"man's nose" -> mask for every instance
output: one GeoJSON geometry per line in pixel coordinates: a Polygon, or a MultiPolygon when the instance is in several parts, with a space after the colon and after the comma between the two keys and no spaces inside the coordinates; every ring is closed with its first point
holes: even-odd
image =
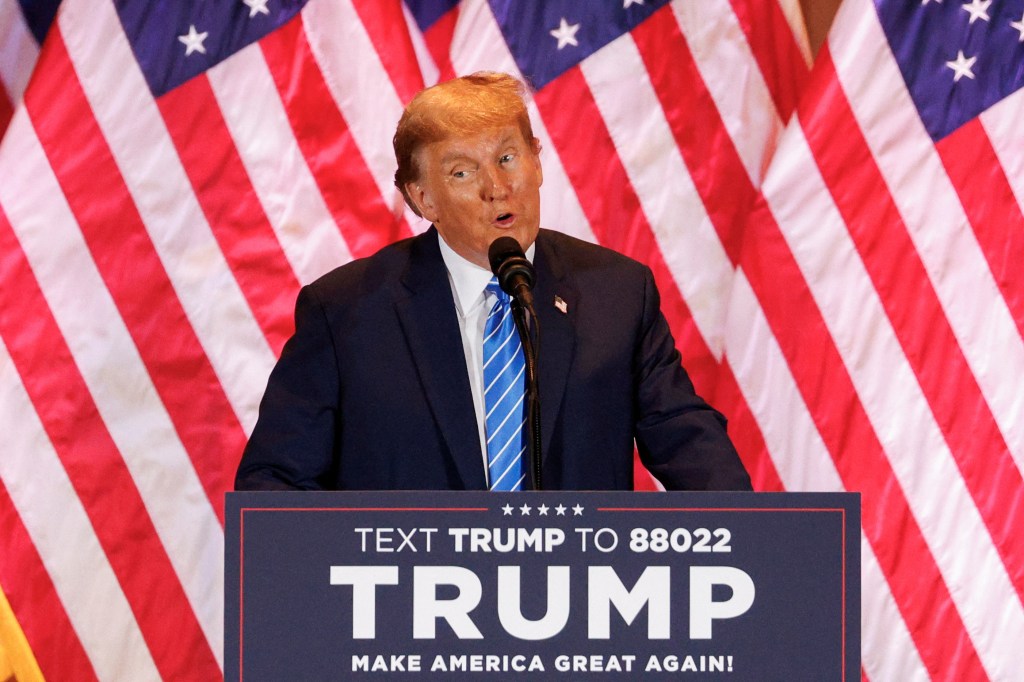
{"type": "Polygon", "coordinates": [[[485,200],[490,201],[507,197],[510,192],[510,181],[505,172],[496,165],[491,165],[483,168],[481,175],[481,194],[485,200]]]}

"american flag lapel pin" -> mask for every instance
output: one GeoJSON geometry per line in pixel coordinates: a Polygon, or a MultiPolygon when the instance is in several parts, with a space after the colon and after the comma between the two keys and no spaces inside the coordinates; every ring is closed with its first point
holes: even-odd
{"type": "Polygon", "coordinates": [[[567,305],[565,301],[560,297],[556,295],[554,301],[554,306],[563,314],[567,314],[567,305]]]}

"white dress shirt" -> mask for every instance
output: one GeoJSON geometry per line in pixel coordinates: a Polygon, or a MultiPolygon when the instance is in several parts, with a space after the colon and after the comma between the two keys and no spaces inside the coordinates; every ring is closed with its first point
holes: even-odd
{"type": "MultiPolygon", "coordinates": [[[[455,252],[440,235],[438,240],[442,257],[446,266],[460,327],[470,386],[476,415],[485,475],[488,478],[488,458],[486,445],[485,410],[483,380],[483,335],[487,317],[496,300],[496,296],[485,290],[493,276],[492,272],[467,260],[455,252]]],[[[532,262],[536,244],[531,244],[524,254],[532,262]]]]}

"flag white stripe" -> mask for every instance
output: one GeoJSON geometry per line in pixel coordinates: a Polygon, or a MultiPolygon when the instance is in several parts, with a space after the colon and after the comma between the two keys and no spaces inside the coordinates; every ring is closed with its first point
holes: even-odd
{"type": "Polygon", "coordinates": [[[18,2],[11,0],[4,0],[0,5],[0,87],[3,87],[12,103],[19,102],[28,83],[34,65],[38,57],[39,48],[25,21],[18,2]]]}
{"type": "Polygon", "coordinates": [[[955,336],[1018,466],[1024,472],[1024,394],[1006,376],[1024,376],[1024,343],[997,286],[956,193],[913,104],[870,0],[849,0],[840,11],[830,42],[838,75],[855,116],[888,187],[900,189],[892,195],[930,279],[955,336]],[[908,158],[908,148],[921,152],[916,158],[908,158]],[[862,13],[855,22],[848,15],[862,13]],[[885,98],[870,95],[884,91],[885,98]],[[865,46],[884,46],[879,50],[865,46]]]}
{"type": "Polygon", "coordinates": [[[894,600],[871,544],[862,532],[861,537],[861,611],[862,615],[861,636],[862,665],[871,681],[928,682],[932,679],[921,659],[915,644],[894,600]]]}
{"type": "Polygon", "coordinates": [[[57,18],[85,93],[172,285],[237,417],[247,433],[251,431],[256,408],[275,358],[224,258],[199,205],[173,143],[127,41],[112,3],[66,2],[57,18]],[[217,295],[211,295],[210,282],[218,282],[217,295]],[[123,65],[119,70],[105,67],[112,62],[123,65]],[[160,187],[154,187],[153,178],[160,178],[160,187]]]}
{"type": "Polygon", "coordinates": [[[27,116],[20,113],[12,120],[9,137],[0,155],[0,167],[8,167],[11,159],[17,159],[19,167],[33,178],[32,185],[17,187],[9,183],[0,183],[0,201],[93,400],[138,489],[162,543],[215,655],[222,656],[222,605],[216,595],[221,594],[223,578],[223,532],[196,473],[95,264],[27,116]]]}
{"type": "Polygon", "coordinates": [[[784,487],[788,490],[841,492],[845,489],[831,455],[821,437],[794,378],[749,282],[741,268],[737,273],[729,302],[730,313],[725,338],[725,355],[747,405],[754,416],[784,487]]]}
{"type": "Polygon", "coordinates": [[[643,209],[659,248],[705,342],[716,359],[721,359],[721,336],[726,310],[722,302],[727,299],[734,269],[710,220],[681,155],[632,37],[626,34],[597,52],[582,64],[582,71],[643,209]],[[623,82],[632,82],[630,97],[622,97],[623,82]]]}
{"type": "Polygon", "coordinates": [[[391,140],[404,106],[350,0],[340,0],[336,2],[309,2],[302,11],[302,18],[312,52],[336,105],[347,123],[380,194],[398,215],[404,212],[404,201],[394,184],[395,160],[390,146],[381,142],[391,140]],[[353,54],[359,55],[359,59],[352,59],[353,54]]]}
{"type": "Polygon", "coordinates": [[[300,149],[269,68],[258,44],[253,44],[206,72],[213,92],[262,207],[294,272],[301,283],[308,283],[352,258],[300,149]]]}
{"type": "Polygon", "coordinates": [[[836,209],[799,127],[791,126],[779,147],[791,165],[803,169],[800,186],[776,187],[772,172],[767,176],[762,190],[818,305],[876,434],[879,438],[967,628],[987,669],[995,674],[1006,670],[1005,652],[1024,639],[1024,612],[1002,563],[917,382],[841,218],[836,209]],[[977,584],[986,584],[986,590],[970,589],[977,584]],[[945,547],[957,547],[957,552],[946,551],[945,547]]]}
{"type": "MultiPolygon", "coordinates": [[[[980,118],[983,126],[992,144],[998,159],[1003,168],[1018,205],[1024,207],[1024,127],[1020,124],[1024,116],[1024,88],[1002,100],[981,114],[980,118]]],[[[1018,414],[1024,412],[1024,408],[1019,408],[1018,414]]]]}
{"type": "Polygon", "coordinates": [[[716,104],[723,122],[753,185],[759,186],[768,163],[774,152],[774,143],[785,123],[779,119],[771,94],[729,1],[697,2],[674,0],[672,8],[706,86],[716,104]]]}
{"type": "Polygon", "coordinates": [[[0,338],[0,413],[6,423],[17,426],[4,429],[4,456],[0,456],[0,476],[53,584],[64,610],[100,680],[160,680],[159,675],[131,609],[76,493],[38,417],[13,364],[4,341],[0,338]],[[116,647],[109,646],[111,641],[119,643],[116,647]]]}

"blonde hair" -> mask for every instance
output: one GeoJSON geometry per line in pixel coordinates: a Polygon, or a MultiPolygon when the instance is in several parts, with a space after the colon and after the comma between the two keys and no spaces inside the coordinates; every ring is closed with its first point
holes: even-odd
{"type": "Polygon", "coordinates": [[[422,146],[454,137],[474,134],[482,130],[513,124],[518,125],[526,143],[532,143],[534,137],[524,99],[526,88],[523,83],[508,74],[493,72],[477,72],[473,74],[444,82],[421,91],[414,97],[405,109],[397,127],[393,142],[397,165],[395,183],[414,212],[420,213],[406,191],[406,184],[418,180],[420,171],[414,155],[422,146]]]}

